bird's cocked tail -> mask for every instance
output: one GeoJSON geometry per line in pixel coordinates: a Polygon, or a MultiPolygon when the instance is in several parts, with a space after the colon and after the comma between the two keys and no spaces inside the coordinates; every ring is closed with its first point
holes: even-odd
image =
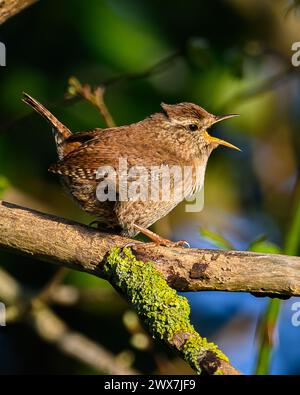
{"type": "Polygon", "coordinates": [[[53,127],[53,131],[57,148],[58,155],[59,159],[62,159],[64,155],[64,144],[63,144],[66,139],[72,135],[71,131],[64,125],[48,110],[40,103],[29,95],[23,91],[23,101],[30,106],[37,112],[42,116],[48,120],[53,127]]]}

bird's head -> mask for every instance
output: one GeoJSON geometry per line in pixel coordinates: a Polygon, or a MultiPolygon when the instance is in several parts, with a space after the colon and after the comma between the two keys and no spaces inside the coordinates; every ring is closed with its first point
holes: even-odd
{"type": "Polygon", "coordinates": [[[218,116],[211,114],[198,105],[191,103],[181,103],[172,105],[161,103],[161,107],[162,107],[170,125],[173,128],[186,131],[191,134],[199,146],[203,149],[207,147],[210,152],[219,145],[223,145],[233,149],[240,150],[239,148],[230,143],[210,135],[207,131],[209,127],[218,122],[237,116],[239,114],[230,114],[218,116]]]}

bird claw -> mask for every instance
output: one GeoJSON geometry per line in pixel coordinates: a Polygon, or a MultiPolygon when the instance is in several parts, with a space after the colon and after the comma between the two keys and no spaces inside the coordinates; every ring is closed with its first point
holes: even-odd
{"type": "Polygon", "coordinates": [[[184,247],[189,248],[191,247],[189,243],[185,240],[179,240],[181,241],[174,242],[174,246],[180,247],[184,247]]]}
{"type": "Polygon", "coordinates": [[[163,239],[156,243],[157,245],[162,246],[173,248],[179,247],[183,247],[190,248],[190,244],[186,241],[185,240],[181,240],[174,242],[173,242],[169,240],[163,239]]]}
{"type": "Polygon", "coordinates": [[[187,246],[185,247],[190,248],[190,244],[186,241],[180,240],[182,241],[173,242],[167,239],[165,239],[153,232],[148,229],[134,223],[134,227],[140,232],[145,235],[157,246],[162,246],[174,248],[175,247],[182,247],[187,246]]]}

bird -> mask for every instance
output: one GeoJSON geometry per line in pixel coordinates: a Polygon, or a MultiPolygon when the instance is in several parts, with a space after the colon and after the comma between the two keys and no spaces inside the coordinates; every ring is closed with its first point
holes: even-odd
{"type": "Polygon", "coordinates": [[[132,238],[141,233],[147,236],[157,245],[168,246],[182,246],[187,242],[183,241],[173,242],[158,235],[147,228],[166,215],[183,200],[192,195],[203,186],[207,162],[213,150],[221,145],[238,150],[239,148],[228,142],[212,136],[206,131],[216,123],[236,116],[239,114],[213,115],[197,104],[185,102],[174,104],[161,103],[162,111],[153,114],[138,122],[128,125],[105,128],[97,128],[81,132],[73,133],[39,102],[27,93],[23,93],[23,101],[48,120],[52,126],[58,157],[58,161],[49,167],[49,171],[58,175],[62,183],[75,201],[86,212],[96,217],[99,229],[132,238]],[[137,198],[121,198],[124,191],[124,184],[130,191],[147,190],[152,184],[155,177],[159,181],[154,188],[156,199],[149,195],[137,198]],[[185,174],[179,181],[174,174],[156,170],[160,169],[169,170],[175,168],[185,174]],[[144,170],[143,177],[135,173],[130,175],[128,169],[140,167],[144,170]],[[110,187],[113,192],[114,199],[102,199],[110,187]],[[126,161],[127,168],[125,172],[120,170],[120,160],[126,161]],[[109,168],[116,172],[107,172],[99,175],[99,170],[109,168]],[[99,184],[106,185],[99,199],[99,184]],[[167,198],[163,198],[166,187],[170,189],[167,198]],[[185,173],[185,169],[191,170],[185,173]],[[121,182],[126,179],[126,183],[121,182]]]}

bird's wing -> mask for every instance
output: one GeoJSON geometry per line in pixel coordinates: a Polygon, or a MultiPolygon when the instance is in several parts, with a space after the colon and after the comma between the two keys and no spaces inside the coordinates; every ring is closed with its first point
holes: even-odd
{"type": "Polygon", "coordinates": [[[99,136],[99,134],[103,132],[104,129],[100,128],[95,128],[97,129],[87,130],[88,131],[74,133],[68,137],[65,141],[66,141],[66,143],[76,142],[80,142],[82,144],[86,143],[86,142],[91,140],[98,136],[99,136]]]}
{"type": "Polygon", "coordinates": [[[62,148],[63,156],[64,158],[72,152],[76,151],[82,147],[82,145],[98,136],[100,132],[101,134],[103,129],[99,128],[97,128],[92,130],[83,132],[76,133],[72,134],[68,137],[62,142],[62,148]]]}
{"type": "MultiPolygon", "coordinates": [[[[133,166],[143,166],[148,169],[150,166],[171,165],[181,165],[182,162],[171,149],[172,147],[164,145],[162,140],[157,137],[157,134],[148,132],[147,137],[142,133],[133,132],[132,125],[114,129],[105,129],[95,135],[92,139],[80,144],[79,148],[71,152],[56,164],[50,166],[49,171],[82,180],[96,180],[96,175],[99,168],[109,166],[118,171],[120,164],[120,159],[127,160],[127,165],[129,168],[133,166]]],[[[77,138],[89,138],[83,133],[79,133],[77,138]]],[[[70,139],[76,139],[76,135],[70,139]]]]}

